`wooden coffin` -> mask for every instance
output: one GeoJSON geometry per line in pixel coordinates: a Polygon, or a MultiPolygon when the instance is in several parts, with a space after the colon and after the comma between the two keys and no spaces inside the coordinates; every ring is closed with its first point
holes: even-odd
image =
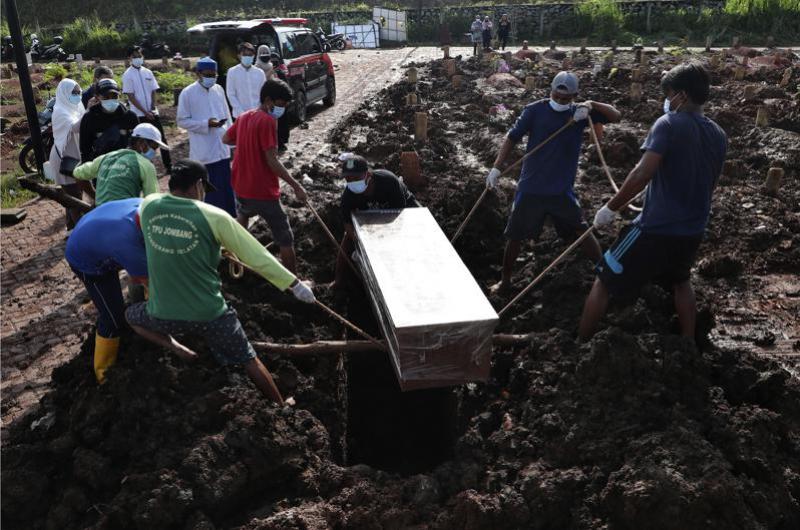
{"type": "Polygon", "coordinates": [[[402,390],[408,390],[455,385],[475,381],[484,381],[489,377],[492,337],[499,317],[427,208],[409,208],[404,210],[354,212],[353,219],[357,242],[356,261],[363,274],[374,312],[389,346],[394,367],[402,390]]]}

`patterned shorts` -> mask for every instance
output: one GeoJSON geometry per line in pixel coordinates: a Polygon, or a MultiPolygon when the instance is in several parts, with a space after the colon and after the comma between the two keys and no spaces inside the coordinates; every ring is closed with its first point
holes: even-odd
{"type": "Polygon", "coordinates": [[[256,357],[255,352],[248,340],[235,310],[230,305],[221,316],[209,322],[173,320],[167,320],[151,317],[147,311],[147,301],[129,306],[125,314],[129,324],[142,327],[160,333],[175,336],[187,335],[203,337],[217,362],[222,365],[242,364],[256,357]]]}

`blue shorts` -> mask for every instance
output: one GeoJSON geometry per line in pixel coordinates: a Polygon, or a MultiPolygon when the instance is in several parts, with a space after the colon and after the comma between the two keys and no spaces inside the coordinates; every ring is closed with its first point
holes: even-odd
{"type": "Polygon", "coordinates": [[[223,314],[215,319],[207,322],[158,319],[149,315],[146,302],[130,305],[124,314],[129,324],[142,327],[160,333],[173,336],[190,335],[203,337],[217,362],[221,365],[243,364],[256,357],[256,353],[249,342],[234,309],[229,306],[223,314]]]}
{"type": "Polygon", "coordinates": [[[596,269],[598,277],[612,296],[628,299],[637,296],[641,288],[648,283],[656,283],[668,288],[689,280],[691,268],[694,264],[699,246],[702,240],[702,235],[688,236],[676,236],[644,233],[637,225],[629,225],[622,230],[614,244],[604,255],[596,269]]]}

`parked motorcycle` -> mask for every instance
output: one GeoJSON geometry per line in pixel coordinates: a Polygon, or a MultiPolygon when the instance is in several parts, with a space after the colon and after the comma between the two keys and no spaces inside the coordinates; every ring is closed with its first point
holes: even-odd
{"type": "Polygon", "coordinates": [[[30,49],[31,59],[35,62],[62,62],[67,60],[69,56],[62,47],[63,39],[60,35],[53,38],[53,44],[49,45],[45,45],[41,42],[36,34],[31,34],[31,45],[30,49]]]}
{"type": "MultiPolygon", "coordinates": [[[[52,129],[52,116],[56,98],[54,97],[49,99],[44,109],[38,113],[45,159],[48,157],[54,141],[52,129]]],[[[20,166],[25,173],[32,173],[36,171],[36,161],[31,136],[23,140],[23,145],[18,158],[20,166]]]]}
{"type": "Polygon", "coordinates": [[[323,51],[327,52],[333,49],[339,50],[340,51],[346,49],[346,42],[343,33],[338,33],[326,35],[322,28],[318,28],[316,33],[322,43],[323,51]]]}
{"type": "Polygon", "coordinates": [[[143,55],[148,58],[154,58],[171,57],[171,52],[169,46],[162,42],[152,42],[148,33],[144,33],[138,45],[142,50],[143,55]]]}

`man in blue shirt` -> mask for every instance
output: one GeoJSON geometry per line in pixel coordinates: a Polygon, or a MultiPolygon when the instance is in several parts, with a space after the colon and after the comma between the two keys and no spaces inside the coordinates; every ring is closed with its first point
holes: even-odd
{"type": "MultiPolygon", "coordinates": [[[[561,71],[555,76],[551,84],[551,97],[527,105],[513,127],[508,133],[491,170],[486,179],[487,187],[494,188],[501,173],[499,169],[511,153],[515,145],[527,134],[528,138],[526,151],[530,151],[570,121],[575,124],[561,132],[523,163],[515,197],[505,234],[507,241],[504,254],[502,280],[490,288],[492,292],[503,292],[510,286],[514,263],[519,254],[522,241],[526,239],[538,240],[546,217],[550,217],[559,236],[566,240],[573,240],[588,228],[578,201],[574,193],[574,184],[584,129],[588,126],[589,114],[595,123],[618,122],[621,116],[619,111],[611,105],[590,101],[576,105],[574,101],[578,93],[578,78],[574,73],[561,71]]],[[[595,262],[601,258],[602,252],[594,236],[585,239],[583,249],[595,262]]]]}
{"type": "Polygon", "coordinates": [[[94,359],[94,372],[99,383],[105,382],[105,372],[116,360],[121,330],[127,325],[124,313],[124,303],[118,270],[124,268],[134,282],[147,284],[147,263],[143,237],[138,221],[138,209],[142,201],[141,197],[108,202],[96,208],[82,217],[73,230],[67,242],[65,256],[74,273],[84,284],[98,312],[96,327],[94,359]]]}
{"type": "Polygon", "coordinates": [[[727,148],[727,136],[717,124],[703,115],[703,105],[709,97],[710,77],[700,62],[693,61],[672,68],[662,79],[661,86],[665,93],[664,113],[651,128],[642,146],[643,155],[618,192],[595,216],[594,227],[600,228],[611,223],[620,209],[647,186],[644,210],[631,225],[623,229],[614,245],[607,251],[598,267],[598,275],[585,304],[579,332],[581,338],[588,339],[594,333],[597,323],[606,311],[610,295],[628,299],[636,295],[643,285],[653,280],[665,283],[673,289],[675,307],[683,336],[694,337],[696,310],[694,293],[690,280],[690,272],[709,217],[712,195],[722,168],[727,148]]]}

